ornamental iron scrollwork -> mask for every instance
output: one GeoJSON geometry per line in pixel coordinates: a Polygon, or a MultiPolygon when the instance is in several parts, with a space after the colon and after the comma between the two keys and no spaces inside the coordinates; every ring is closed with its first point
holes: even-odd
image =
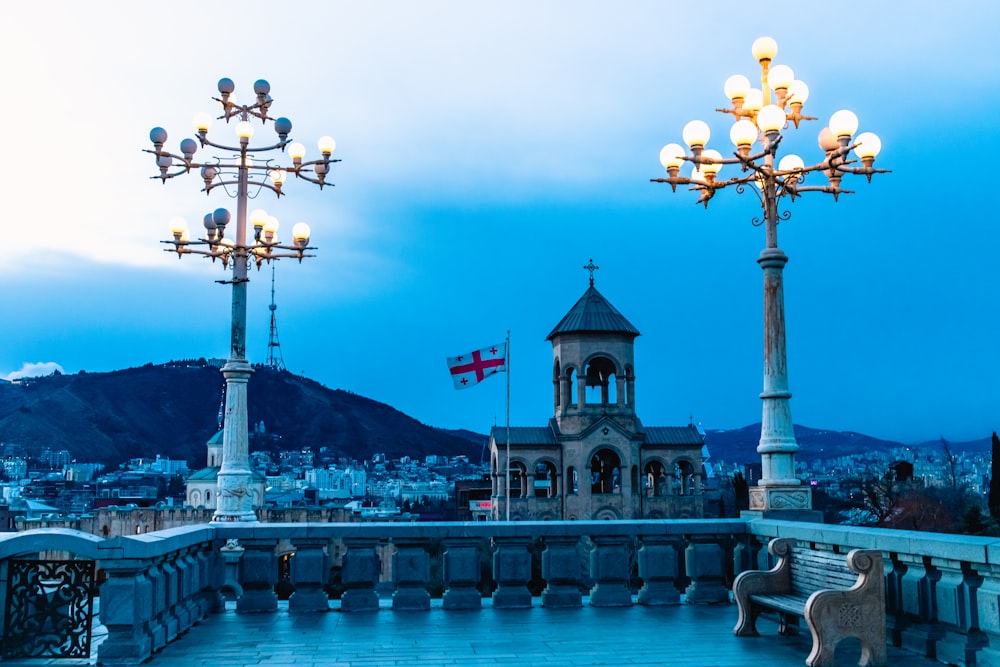
{"type": "Polygon", "coordinates": [[[95,562],[84,560],[9,560],[8,565],[8,577],[3,644],[3,658],[90,658],[91,634],[93,619],[93,595],[95,575],[95,562]]]}

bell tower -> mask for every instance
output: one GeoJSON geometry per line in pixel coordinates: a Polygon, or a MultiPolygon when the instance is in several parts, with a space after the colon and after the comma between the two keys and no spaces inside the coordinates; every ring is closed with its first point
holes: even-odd
{"type": "Polygon", "coordinates": [[[636,420],[635,396],[634,339],[641,334],[594,286],[594,271],[600,268],[591,261],[584,268],[590,272],[588,289],[545,339],[552,343],[553,355],[554,414],[560,432],[568,435],[581,433],[597,420],[608,417],[625,430],[632,432],[639,430],[636,420]]]}

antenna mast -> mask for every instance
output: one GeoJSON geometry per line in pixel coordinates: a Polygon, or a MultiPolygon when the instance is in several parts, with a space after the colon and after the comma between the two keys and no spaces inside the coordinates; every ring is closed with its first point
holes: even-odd
{"type": "Polygon", "coordinates": [[[275,301],[275,265],[272,266],[271,302],[269,306],[270,314],[270,323],[268,347],[268,351],[266,365],[277,370],[286,370],[281,351],[278,336],[275,313],[277,308],[275,301]]]}

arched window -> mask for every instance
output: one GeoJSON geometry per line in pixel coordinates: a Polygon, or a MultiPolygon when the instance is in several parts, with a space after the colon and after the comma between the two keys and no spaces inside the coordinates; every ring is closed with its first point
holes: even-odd
{"type": "Polygon", "coordinates": [[[563,399],[563,406],[566,408],[571,408],[577,406],[577,373],[575,368],[571,367],[566,369],[567,381],[567,392],[563,399]]]}
{"type": "Polygon", "coordinates": [[[567,470],[566,480],[569,485],[568,489],[568,493],[573,494],[578,494],[578,477],[576,468],[571,466],[567,470]]]}
{"type": "Polygon", "coordinates": [[[586,382],[587,390],[586,403],[606,405],[616,403],[616,368],[614,362],[606,357],[594,357],[586,366],[586,382]]]}
{"type": "Polygon", "coordinates": [[[635,380],[633,368],[630,366],[626,366],[624,373],[625,381],[623,387],[623,404],[627,406],[632,406],[634,402],[634,382],[635,380]]]}
{"type": "Polygon", "coordinates": [[[621,493],[621,480],[620,459],[616,453],[608,449],[597,450],[592,458],[590,467],[591,473],[591,490],[593,494],[602,494],[621,493]]]}
{"type": "Polygon", "coordinates": [[[675,463],[674,468],[674,489],[676,495],[690,495],[694,493],[694,466],[690,461],[682,460],[675,463]]]}
{"type": "Polygon", "coordinates": [[[535,470],[534,491],[536,497],[543,497],[553,498],[557,496],[556,469],[554,464],[547,461],[536,463],[535,470]]]}
{"type": "Polygon", "coordinates": [[[644,480],[643,484],[645,495],[649,497],[663,496],[667,494],[668,487],[668,480],[665,466],[659,461],[651,461],[643,468],[644,480]]]}
{"type": "Polygon", "coordinates": [[[512,462],[510,466],[510,483],[509,498],[518,498],[525,497],[527,490],[527,473],[526,466],[520,462],[512,462]]]}
{"type": "Polygon", "coordinates": [[[563,394],[562,379],[560,371],[560,362],[556,359],[553,372],[554,402],[554,409],[557,411],[564,405],[565,401],[563,394]]]}

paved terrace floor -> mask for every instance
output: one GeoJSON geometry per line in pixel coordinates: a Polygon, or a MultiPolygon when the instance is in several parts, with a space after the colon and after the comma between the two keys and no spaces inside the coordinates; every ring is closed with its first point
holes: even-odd
{"type": "MultiPolygon", "coordinates": [[[[276,613],[236,614],[233,610],[213,615],[153,656],[148,667],[233,667],[265,665],[273,667],[495,667],[499,665],[535,666],[652,665],[678,667],[777,667],[803,664],[812,644],[807,628],[798,637],[777,636],[777,624],[763,616],[759,621],[760,638],[737,638],[731,633],[736,617],[735,605],[683,605],[664,607],[594,608],[586,604],[581,608],[562,610],[543,609],[513,610],[445,611],[435,606],[428,612],[394,612],[386,608],[376,613],[325,613],[289,614],[284,602],[276,613]]],[[[927,667],[941,664],[898,649],[889,648],[889,665],[927,667]]],[[[845,641],[838,647],[836,666],[856,665],[861,651],[854,641],[845,641]]],[[[57,660],[4,661],[8,665],[96,665],[96,653],[89,662],[57,660]]],[[[103,627],[95,632],[95,643],[102,637],[103,627]]]]}

